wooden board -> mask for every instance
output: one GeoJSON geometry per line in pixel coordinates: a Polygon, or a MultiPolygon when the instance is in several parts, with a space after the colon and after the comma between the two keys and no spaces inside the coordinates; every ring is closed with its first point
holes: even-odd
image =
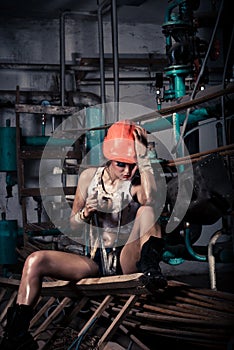
{"type": "MultiPolygon", "coordinates": [[[[71,282],[67,281],[58,280],[54,281],[48,281],[43,282],[42,286],[42,290],[41,294],[44,296],[51,296],[55,295],[58,296],[75,297],[80,294],[83,293],[88,296],[100,295],[115,294],[123,294],[127,295],[136,294],[134,295],[143,294],[150,294],[145,285],[145,281],[143,273],[135,273],[135,274],[108,276],[97,278],[87,278],[83,279],[76,283],[71,282]]],[[[20,280],[4,278],[5,277],[0,277],[0,286],[9,288],[18,289],[20,282],[20,280]]]]}

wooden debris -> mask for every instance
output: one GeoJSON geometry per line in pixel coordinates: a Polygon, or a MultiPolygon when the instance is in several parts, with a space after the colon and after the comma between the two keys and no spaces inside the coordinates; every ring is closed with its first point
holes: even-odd
{"type": "MultiPolygon", "coordinates": [[[[153,295],[146,289],[144,275],[136,272],[136,274],[83,279],[77,283],[48,279],[44,279],[40,298],[34,310],[35,314],[30,325],[30,331],[38,342],[39,349],[64,350],[74,343],[79,345],[79,350],[122,350],[121,336],[128,340],[130,346],[133,342],[136,349],[152,350],[166,346],[176,345],[182,349],[188,347],[192,350],[226,350],[233,347],[234,327],[234,294],[202,288],[195,288],[187,284],[176,281],[169,281],[168,289],[158,291],[153,295]]],[[[0,277],[0,337],[6,322],[6,316],[7,308],[15,302],[20,279],[13,276],[9,278],[0,277]]],[[[26,246],[19,251],[22,261],[33,251],[38,249],[36,244],[27,242],[26,246]]]]}
{"type": "MultiPolygon", "coordinates": [[[[62,329],[68,332],[67,328],[75,318],[80,326],[76,331],[77,340],[82,338],[82,345],[85,350],[85,342],[90,343],[90,337],[97,340],[93,349],[104,349],[108,342],[115,336],[116,332],[120,332],[126,336],[141,349],[155,349],[150,347],[149,339],[157,339],[157,341],[178,341],[198,349],[209,349],[226,350],[234,335],[234,294],[226,293],[206,289],[194,288],[188,285],[174,281],[169,281],[169,287],[164,291],[159,291],[155,295],[149,294],[143,284],[142,274],[129,275],[84,279],[75,284],[64,281],[48,281],[43,282],[42,296],[35,310],[37,312],[31,323],[31,331],[40,344],[45,344],[40,348],[43,349],[49,341],[51,345],[50,349],[60,349],[58,344],[62,329]],[[99,325],[99,330],[102,318],[106,319],[107,324],[102,334],[99,334],[98,338],[93,338],[98,335],[92,331],[95,324],[99,325]],[[55,304],[55,300],[57,304],[51,313],[45,317],[45,311],[55,304]],[[87,308],[89,314],[88,318],[84,320],[83,308],[87,308]],[[60,321],[56,321],[63,311],[64,315],[60,321]],[[57,345],[50,342],[52,338],[57,345]]],[[[0,301],[8,295],[8,301],[1,313],[1,324],[4,325],[7,306],[12,304],[16,296],[16,292],[19,285],[19,280],[0,278],[0,301]]],[[[74,340],[71,330],[70,345],[74,340]]],[[[91,346],[86,348],[92,350],[91,346]]]]}

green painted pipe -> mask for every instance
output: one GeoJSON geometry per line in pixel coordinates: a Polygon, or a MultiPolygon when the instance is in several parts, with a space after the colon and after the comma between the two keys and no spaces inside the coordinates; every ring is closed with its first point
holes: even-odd
{"type": "Polygon", "coordinates": [[[190,230],[191,229],[187,228],[185,230],[185,244],[188,251],[190,255],[198,261],[207,261],[207,256],[198,254],[194,251],[190,243],[190,230]]]}
{"type": "MultiPolygon", "coordinates": [[[[169,117],[159,117],[159,118],[149,122],[145,122],[143,125],[145,129],[149,132],[153,132],[165,130],[171,128],[173,125],[173,118],[171,114],[169,117]]],[[[208,112],[206,108],[199,108],[201,109],[196,109],[192,112],[189,114],[188,123],[189,124],[190,124],[211,118],[213,116],[209,116],[208,112]]],[[[185,120],[186,116],[186,114],[177,114],[178,116],[178,124],[182,126],[185,120]]]]}
{"type": "Polygon", "coordinates": [[[49,136],[24,136],[23,139],[23,144],[29,146],[45,146],[47,143],[49,139],[50,139],[49,145],[50,144],[52,147],[53,145],[58,146],[71,146],[71,140],[69,139],[62,139],[49,136]]]}
{"type": "MultiPolygon", "coordinates": [[[[86,133],[87,150],[88,154],[88,160],[90,164],[95,165],[99,165],[99,163],[103,156],[102,155],[102,143],[104,139],[105,134],[105,130],[91,130],[86,133]]],[[[101,108],[93,106],[86,109],[86,127],[88,128],[92,128],[97,127],[101,125],[104,125],[104,116],[101,108]]]]}

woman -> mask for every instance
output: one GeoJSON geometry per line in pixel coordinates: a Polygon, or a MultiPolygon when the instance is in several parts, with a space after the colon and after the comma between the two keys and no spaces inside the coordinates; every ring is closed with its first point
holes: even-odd
{"type": "Polygon", "coordinates": [[[108,161],[106,165],[98,168],[92,167],[85,170],[80,174],[70,218],[71,229],[82,233],[87,229],[90,237],[89,245],[91,251],[85,256],[56,251],[35,251],[26,259],[23,270],[15,307],[8,309],[7,326],[1,346],[1,350],[12,349],[36,349],[37,345],[28,330],[34,307],[40,295],[43,277],[47,276],[58,279],[77,281],[83,278],[105,275],[141,272],[145,274],[148,286],[153,291],[167,286],[166,278],[162,274],[159,265],[164,244],[159,225],[156,223],[154,205],[156,198],[156,185],[152,168],[147,157],[147,133],[143,128],[128,120],[124,120],[113,124],[109,129],[103,143],[103,153],[108,161]]]}

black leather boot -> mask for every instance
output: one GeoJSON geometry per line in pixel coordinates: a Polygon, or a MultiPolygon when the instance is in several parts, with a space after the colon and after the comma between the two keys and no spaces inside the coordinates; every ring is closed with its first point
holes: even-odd
{"type": "Polygon", "coordinates": [[[161,238],[159,238],[152,236],[144,243],[142,247],[140,260],[137,263],[138,271],[144,273],[146,280],[146,285],[148,289],[152,292],[159,289],[164,289],[167,285],[167,280],[165,276],[161,272],[159,264],[161,260],[164,244],[164,240],[161,238]]]}
{"type": "Polygon", "coordinates": [[[20,305],[16,304],[15,306],[8,308],[7,313],[7,323],[5,329],[4,336],[0,344],[0,350],[34,350],[38,349],[38,345],[31,335],[28,330],[33,313],[31,307],[27,305],[20,305]]]}

